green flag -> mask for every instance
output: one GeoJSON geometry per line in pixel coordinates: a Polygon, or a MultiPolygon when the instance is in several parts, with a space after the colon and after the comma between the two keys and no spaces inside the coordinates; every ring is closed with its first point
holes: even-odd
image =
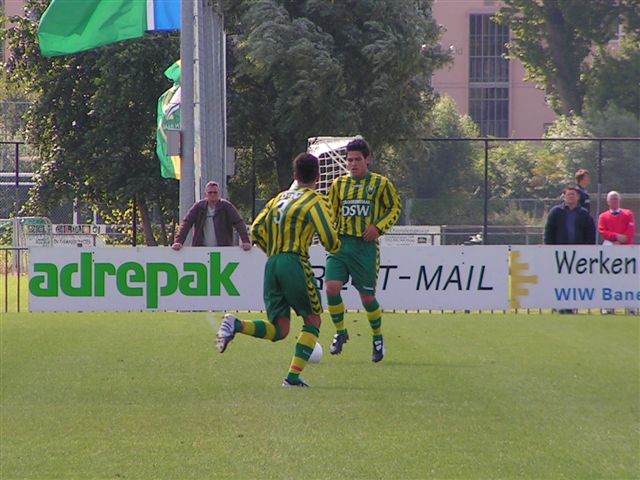
{"type": "Polygon", "coordinates": [[[142,37],[147,27],[147,6],[144,0],[52,0],[42,17],[38,29],[38,35],[40,48],[43,55],[48,57],[79,52],[123,40],[142,37]]]}
{"type": "Polygon", "coordinates": [[[174,83],[181,84],[181,64],[179,60],[165,70],[164,75],[168,78],[174,83]]]}
{"type": "Polygon", "coordinates": [[[170,129],[180,130],[180,61],[177,61],[163,73],[174,82],[173,86],[161,95],[158,101],[157,114],[157,145],[156,152],[160,161],[161,173],[162,177],[180,179],[180,156],[173,156],[169,155],[167,144],[167,130],[170,129]]]}

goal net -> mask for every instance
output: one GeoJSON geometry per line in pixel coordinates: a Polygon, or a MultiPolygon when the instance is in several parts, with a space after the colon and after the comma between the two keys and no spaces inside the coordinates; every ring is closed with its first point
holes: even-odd
{"type": "MultiPolygon", "coordinates": [[[[322,194],[327,195],[330,187],[334,180],[340,176],[348,173],[346,158],[346,147],[348,143],[356,137],[336,137],[321,136],[308,138],[308,143],[307,152],[312,154],[318,158],[319,162],[319,172],[320,178],[316,185],[316,190],[322,194]]],[[[319,244],[319,240],[316,233],[313,238],[313,244],[319,244]]],[[[295,179],[291,187],[296,185],[295,179]]]]}
{"type": "Polygon", "coordinates": [[[327,194],[332,182],[337,178],[348,173],[346,158],[346,147],[348,143],[356,137],[329,137],[322,136],[308,138],[308,144],[307,151],[315,156],[319,159],[320,173],[320,178],[317,184],[317,190],[323,194],[327,194]]]}

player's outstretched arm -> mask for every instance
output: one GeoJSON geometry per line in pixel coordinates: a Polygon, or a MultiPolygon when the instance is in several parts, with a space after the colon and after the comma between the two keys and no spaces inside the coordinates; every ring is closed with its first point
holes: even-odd
{"type": "Polygon", "coordinates": [[[624,234],[626,237],[626,244],[632,245],[635,239],[636,231],[636,226],[635,219],[634,215],[632,211],[628,210],[629,222],[625,231],[624,234]]]}
{"type": "Polygon", "coordinates": [[[327,196],[328,206],[331,213],[331,224],[337,227],[338,223],[340,204],[339,191],[340,193],[340,181],[336,179],[331,185],[327,196]]]}
{"type": "Polygon", "coordinates": [[[268,202],[260,213],[255,218],[251,226],[251,238],[256,245],[267,254],[268,236],[268,232],[266,226],[266,218],[274,199],[273,199],[268,202]]]}
{"type": "Polygon", "coordinates": [[[325,202],[321,199],[310,209],[309,214],[312,223],[318,235],[320,242],[329,253],[336,253],[340,247],[340,241],[337,232],[332,223],[332,216],[325,202]]]}
{"type": "Polygon", "coordinates": [[[392,182],[387,179],[381,196],[378,201],[382,202],[382,217],[376,220],[375,224],[381,235],[385,234],[392,226],[396,224],[400,216],[401,210],[401,200],[392,182]]]}

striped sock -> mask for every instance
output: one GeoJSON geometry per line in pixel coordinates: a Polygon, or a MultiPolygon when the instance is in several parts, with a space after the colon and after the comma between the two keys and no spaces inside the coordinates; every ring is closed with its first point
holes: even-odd
{"type": "Polygon", "coordinates": [[[364,306],[367,313],[367,317],[371,327],[373,335],[374,340],[382,340],[381,322],[382,323],[381,315],[382,317],[381,309],[376,299],[375,299],[370,303],[364,306]]]}
{"type": "Polygon", "coordinates": [[[335,327],[338,334],[346,334],[347,331],[344,325],[344,317],[345,307],[342,299],[340,295],[335,296],[328,296],[328,309],[335,327]]]}
{"type": "Polygon", "coordinates": [[[282,338],[278,327],[268,321],[262,320],[236,320],[235,326],[236,332],[258,338],[262,338],[273,341],[279,340],[282,338]]]}
{"type": "Polygon", "coordinates": [[[302,326],[302,331],[297,340],[294,356],[293,356],[287,377],[287,380],[292,383],[298,383],[300,374],[305,367],[318,339],[319,333],[319,328],[306,324],[302,326]]]}

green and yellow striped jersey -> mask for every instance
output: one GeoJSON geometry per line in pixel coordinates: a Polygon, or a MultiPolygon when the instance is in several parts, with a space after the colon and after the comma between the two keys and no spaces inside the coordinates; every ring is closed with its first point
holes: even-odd
{"type": "Polygon", "coordinates": [[[398,221],[401,209],[400,200],[395,188],[389,179],[384,176],[370,172],[363,179],[352,178],[349,174],[337,178],[331,185],[329,192],[329,198],[336,222],[339,235],[348,235],[362,238],[367,227],[373,223],[383,235],[398,221]]]}
{"type": "Polygon", "coordinates": [[[333,218],[326,198],[314,190],[306,187],[301,187],[282,192],[268,202],[266,206],[255,219],[251,228],[251,234],[254,241],[269,257],[281,253],[296,253],[306,258],[309,256],[308,251],[315,233],[317,233],[320,241],[328,252],[333,253],[339,249],[340,241],[333,225],[333,218]]]}

